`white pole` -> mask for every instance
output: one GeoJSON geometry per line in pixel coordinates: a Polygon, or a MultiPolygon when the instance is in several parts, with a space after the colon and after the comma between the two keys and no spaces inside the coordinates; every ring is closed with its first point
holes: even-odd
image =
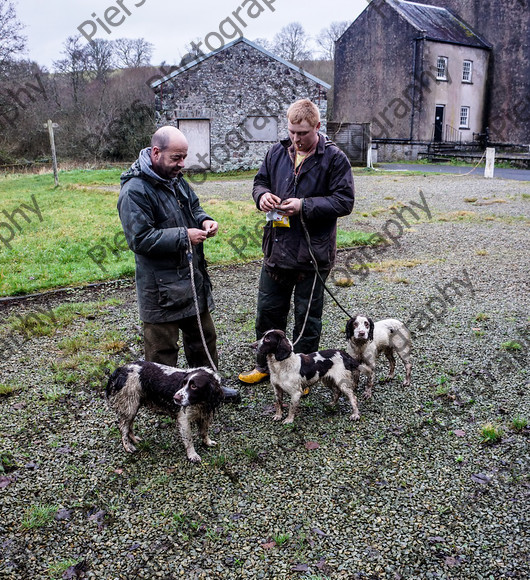
{"type": "Polygon", "coordinates": [[[485,178],[493,178],[494,174],[495,151],[495,148],[488,147],[486,150],[486,163],[484,175],[485,178]]]}
{"type": "Polygon", "coordinates": [[[367,156],[366,167],[373,169],[372,152],[372,123],[368,123],[364,125],[365,139],[367,150],[367,156]]]}

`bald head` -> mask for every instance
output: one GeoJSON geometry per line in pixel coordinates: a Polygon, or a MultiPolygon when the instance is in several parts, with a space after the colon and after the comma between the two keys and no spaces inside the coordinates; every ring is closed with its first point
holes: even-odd
{"type": "Polygon", "coordinates": [[[152,147],[158,147],[162,151],[174,144],[184,145],[187,146],[187,140],[183,133],[176,127],[167,125],[160,128],[156,131],[152,137],[151,144],[152,147]]]}
{"type": "Polygon", "coordinates": [[[152,137],[151,146],[151,160],[154,171],[160,176],[165,179],[171,179],[177,177],[181,172],[184,167],[188,151],[188,143],[186,138],[180,130],[172,126],[164,126],[157,130],[152,137]]]}

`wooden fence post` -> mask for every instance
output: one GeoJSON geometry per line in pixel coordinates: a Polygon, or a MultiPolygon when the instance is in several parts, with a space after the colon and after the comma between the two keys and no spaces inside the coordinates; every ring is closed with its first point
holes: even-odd
{"type": "Polygon", "coordinates": [[[53,129],[58,127],[58,124],[54,123],[50,120],[43,126],[48,129],[50,141],[51,150],[52,154],[52,160],[54,176],[55,184],[56,188],[59,184],[58,175],[58,171],[56,153],[54,138],[54,133],[53,129]]]}

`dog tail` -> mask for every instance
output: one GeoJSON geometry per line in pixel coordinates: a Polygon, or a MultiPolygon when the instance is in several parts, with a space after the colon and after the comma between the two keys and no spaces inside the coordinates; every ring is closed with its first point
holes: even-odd
{"type": "Polygon", "coordinates": [[[120,367],[113,372],[108,381],[105,391],[105,394],[107,401],[121,391],[124,387],[127,381],[129,374],[128,369],[124,367],[120,367]]]}

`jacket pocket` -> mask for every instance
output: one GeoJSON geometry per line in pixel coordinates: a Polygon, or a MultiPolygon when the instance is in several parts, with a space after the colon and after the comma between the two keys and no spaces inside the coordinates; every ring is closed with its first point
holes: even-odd
{"type": "MultiPolygon", "coordinates": [[[[155,272],[156,282],[158,290],[158,299],[160,307],[172,310],[181,310],[190,307],[194,302],[191,284],[190,270],[186,268],[181,269],[160,271],[155,272]]],[[[203,280],[201,273],[196,271],[195,280],[196,288],[202,288],[203,280]]]]}
{"type": "MultiPolygon", "coordinates": [[[[332,242],[329,236],[321,237],[323,236],[311,236],[311,248],[319,266],[329,266],[331,258],[330,253],[330,245],[332,242]]],[[[298,262],[301,264],[306,264],[311,262],[312,260],[305,237],[300,244],[298,254],[298,262]]]]}
{"type": "Polygon", "coordinates": [[[267,224],[264,228],[262,243],[262,251],[265,257],[269,257],[271,255],[273,239],[273,228],[267,224]]]}

